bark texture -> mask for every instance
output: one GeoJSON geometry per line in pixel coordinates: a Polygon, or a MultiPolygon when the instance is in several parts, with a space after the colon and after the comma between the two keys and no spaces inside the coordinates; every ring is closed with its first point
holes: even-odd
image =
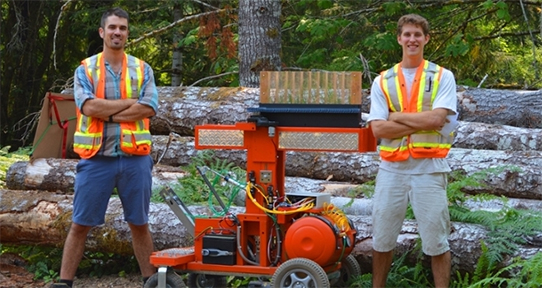
{"type": "MultiPolygon", "coordinates": [[[[56,192],[66,194],[72,194],[74,189],[74,184],[77,164],[79,160],[75,159],[39,158],[32,162],[26,161],[20,161],[11,165],[6,174],[6,185],[8,189],[15,190],[42,190],[56,192]]],[[[183,169],[165,165],[155,165],[153,168],[152,182],[153,181],[152,189],[159,189],[166,184],[176,183],[178,179],[184,177],[187,173],[183,169]]]]}
{"type": "MultiPolygon", "coordinates": [[[[462,188],[464,192],[471,194],[485,193],[507,196],[507,202],[495,200],[484,202],[467,201],[466,206],[470,209],[498,210],[504,207],[542,209],[542,161],[541,142],[542,125],[540,105],[542,91],[514,91],[458,87],[460,122],[453,148],[447,159],[453,171],[475,176],[480,186],[462,188]]],[[[175,183],[178,178],[184,176],[182,169],[173,167],[189,165],[199,152],[194,149],[194,126],[205,124],[232,124],[248,119],[247,108],[258,106],[259,88],[247,88],[159,87],[159,112],[151,121],[151,130],[154,135],[152,157],[157,164],[153,172],[153,184],[156,189],[165,184],[175,183]]],[[[71,219],[71,207],[73,184],[77,160],[49,159],[38,159],[33,163],[19,162],[10,167],[6,176],[6,182],[10,190],[0,190],[0,230],[2,243],[11,243],[45,245],[62,245],[71,219]],[[66,194],[40,192],[35,190],[58,191],[66,194]]],[[[331,192],[343,196],[361,184],[373,180],[378,169],[379,158],[377,153],[336,153],[288,152],[286,166],[286,191],[331,192]]],[[[106,217],[106,224],[92,229],[88,241],[88,249],[123,254],[132,254],[129,231],[122,214],[122,207],[117,198],[111,198],[106,217]]],[[[343,208],[355,224],[358,231],[354,253],[364,272],[370,272],[372,231],[370,212],[372,208],[371,199],[352,199],[344,197],[332,197],[332,203],[343,208]]],[[[472,273],[481,252],[480,242],[487,237],[487,231],[480,226],[463,223],[452,223],[451,245],[453,269],[472,273]]],[[[157,249],[190,246],[192,240],[178,219],[167,205],[152,203],[150,223],[157,249]]],[[[415,221],[405,221],[398,242],[397,255],[410,251],[419,239],[415,221]]],[[[527,258],[542,251],[542,236],[540,233],[523,244],[515,255],[508,255],[503,264],[516,256],[527,258]]],[[[213,158],[228,160],[241,167],[245,167],[245,152],[237,150],[215,150],[213,158]]],[[[194,215],[208,215],[208,208],[191,205],[190,209],[194,215]]],[[[368,113],[370,105],[368,91],[364,91],[362,112],[368,113]]],[[[243,208],[233,207],[232,213],[240,213],[243,208]]]]}
{"type": "MultiPolygon", "coordinates": [[[[452,148],[447,158],[452,170],[467,175],[474,175],[480,185],[475,187],[464,187],[463,192],[470,194],[486,193],[514,198],[537,199],[542,200],[542,151],[514,151],[480,150],[452,148]]],[[[288,152],[286,163],[286,176],[356,183],[360,184],[373,180],[376,175],[380,161],[377,152],[363,153],[330,153],[308,152],[288,152]]],[[[8,169],[6,176],[6,184],[9,190],[27,190],[31,189],[68,192],[73,191],[73,185],[75,174],[75,167],[78,160],[48,158],[38,159],[31,165],[25,161],[17,162],[8,169]]],[[[153,159],[160,159],[161,163],[166,165],[157,165],[154,170],[153,182],[155,189],[166,183],[171,183],[178,179],[182,170],[176,170],[172,167],[166,169],[166,166],[187,166],[198,151],[194,149],[193,137],[173,137],[173,141],[167,137],[154,136],[159,140],[153,142],[153,159]],[[165,142],[169,142],[169,147],[158,146],[165,142]]],[[[243,151],[237,150],[214,150],[214,158],[223,159],[241,167],[245,167],[245,155],[243,151]]]]}
{"type": "Polygon", "coordinates": [[[454,140],[453,147],[460,148],[486,150],[528,151],[542,151],[542,129],[538,128],[525,128],[499,124],[492,124],[477,122],[472,122],[460,121],[456,131],[456,136],[454,140]]]}
{"type": "MultiPolygon", "coordinates": [[[[71,203],[74,196],[68,195],[60,195],[48,192],[0,190],[0,233],[2,237],[2,243],[11,243],[54,246],[62,245],[71,222],[71,203]]],[[[130,233],[127,225],[123,220],[123,213],[121,204],[118,198],[111,198],[106,215],[106,224],[93,228],[89,234],[87,245],[87,250],[125,254],[132,254],[130,233]]],[[[160,250],[176,247],[186,247],[191,245],[192,239],[176,216],[166,204],[158,203],[151,203],[149,222],[154,239],[155,249],[160,250]]],[[[482,252],[480,242],[486,238],[487,231],[480,226],[461,223],[452,223],[452,230],[450,241],[453,258],[453,269],[470,272],[474,271],[476,262],[482,252]]],[[[353,253],[363,267],[368,268],[371,264],[371,248],[372,222],[370,216],[362,215],[348,215],[359,232],[356,239],[356,245],[353,253]]],[[[413,221],[405,221],[397,243],[398,247],[395,253],[403,253],[409,251],[415,246],[418,237],[417,224],[413,221]]],[[[526,244],[522,245],[515,255],[510,255],[505,262],[516,256],[527,258],[542,251],[542,234],[527,240],[526,244]]],[[[189,210],[195,215],[210,215],[208,209],[202,206],[189,206],[189,210]]],[[[234,207],[229,211],[235,214],[243,212],[243,208],[234,207]]]]}
{"type": "Polygon", "coordinates": [[[507,90],[489,89],[465,87],[458,87],[459,110],[460,120],[471,122],[480,122],[492,124],[499,124],[519,127],[534,128],[542,128],[542,114],[540,110],[542,106],[542,90],[533,91],[517,90],[507,90]]]}
{"type": "Polygon", "coordinates": [[[239,41],[238,57],[239,59],[239,77],[240,85],[246,87],[259,87],[261,71],[279,71],[281,67],[280,51],[281,53],[281,4],[279,0],[240,0],[238,9],[239,41]]]}
{"type": "MultiPolygon", "coordinates": [[[[227,124],[233,124],[239,121],[245,121],[249,115],[247,108],[259,106],[259,88],[235,87],[163,87],[158,87],[159,99],[159,113],[151,119],[151,130],[154,135],[168,135],[171,131],[184,136],[193,135],[194,126],[208,123],[227,124]]],[[[466,122],[477,122],[496,125],[494,129],[502,125],[527,128],[542,128],[542,90],[530,91],[503,90],[476,88],[457,86],[459,120],[466,122]]],[[[361,110],[364,114],[370,112],[370,90],[364,89],[361,110]]],[[[73,90],[67,90],[62,93],[71,94],[73,90]]],[[[541,134],[539,130],[534,132],[537,136],[541,134]]]]}
{"type": "Polygon", "coordinates": [[[189,87],[159,87],[159,111],[156,116],[152,117],[150,123],[151,131],[153,135],[167,135],[173,132],[182,135],[194,135],[194,128],[196,125],[211,124],[233,124],[240,121],[245,121],[250,114],[245,110],[249,107],[258,107],[258,101],[259,89],[255,88],[244,88],[240,87],[230,88],[211,88],[189,87]]]}

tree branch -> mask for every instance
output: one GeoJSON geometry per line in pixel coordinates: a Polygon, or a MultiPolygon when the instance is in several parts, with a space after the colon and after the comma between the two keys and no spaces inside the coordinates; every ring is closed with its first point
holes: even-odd
{"type": "Polygon", "coordinates": [[[215,75],[214,75],[200,79],[199,80],[195,82],[188,86],[191,87],[197,84],[198,83],[203,81],[212,79],[217,78],[228,75],[232,74],[236,74],[239,72],[237,71],[234,71],[230,72],[226,72],[221,74],[215,75]]]}
{"type": "Polygon", "coordinates": [[[158,35],[167,31],[183,22],[195,19],[201,17],[209,15],[214,13],[218,13],[226,11],[226,9],[219,9],[221,10],[217,10],[198,14],[186,17],[172,23],[164,27],[144,34],[140,37],[134,40],[133,40],[126,44],[126,47],[136,44],[149,37],[158,35]]]}

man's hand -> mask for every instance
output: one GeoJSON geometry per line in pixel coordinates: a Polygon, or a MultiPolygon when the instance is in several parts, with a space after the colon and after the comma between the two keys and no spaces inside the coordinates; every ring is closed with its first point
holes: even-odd
{"type": "Polygon", "coordinates": [[[437,108],[431,111],[415,112],[392,112],[389,114],[388,121],[400,123],[413,128],[418,131],[425,130],[440,130],[447,122],[446,116],[448,115],[448,110],[443,108],[437,108]]]}
{"type": "Polygon", "coordinates": [[[124,99],[112,100],[96,98],[87,100],[83,105],[82,109],[82,113],[87,116],[99,118],[103,119],[104,121],[108,121],[110,115],[118,114],[122,111],[127,109],[133,105],[137,103],[138,99],[124,99]]]}

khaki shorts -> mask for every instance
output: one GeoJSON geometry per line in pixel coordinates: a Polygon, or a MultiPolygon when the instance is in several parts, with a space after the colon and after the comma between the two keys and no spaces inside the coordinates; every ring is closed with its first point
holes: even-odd
{"type": "Polygon", "coordinates": [[[411,175],[394,173],[380,169],[376,178],[375,194],[373,198],[373,249],[380,252],[387,252],[392,250],[396,247],[397,239],[400,233],[408,204],[410,202],[418,225],[418,229],[422,242],[422,251],[429,256],[436,256],[444,253],[449,250],[448,238],[450,230],[450,221],[446,191],[447,173],[417,174],[411,175]]]}

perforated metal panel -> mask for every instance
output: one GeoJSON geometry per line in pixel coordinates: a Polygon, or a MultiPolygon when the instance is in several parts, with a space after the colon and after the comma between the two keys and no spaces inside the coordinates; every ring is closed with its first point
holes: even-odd
{"type": "Polygon", "coordinates": [[[240,130],[232,130],[210,129],[198,129],[198,146],[230,146],[244,147],[244,131],[240,130]]]}
{"type": "Polygon", "coordinates": [[[359,133],[343,133],[321,132],[279,132],[279,148],[284,149],[297,149],[316,150],[339,151],[358,151],[359,133]]]}

